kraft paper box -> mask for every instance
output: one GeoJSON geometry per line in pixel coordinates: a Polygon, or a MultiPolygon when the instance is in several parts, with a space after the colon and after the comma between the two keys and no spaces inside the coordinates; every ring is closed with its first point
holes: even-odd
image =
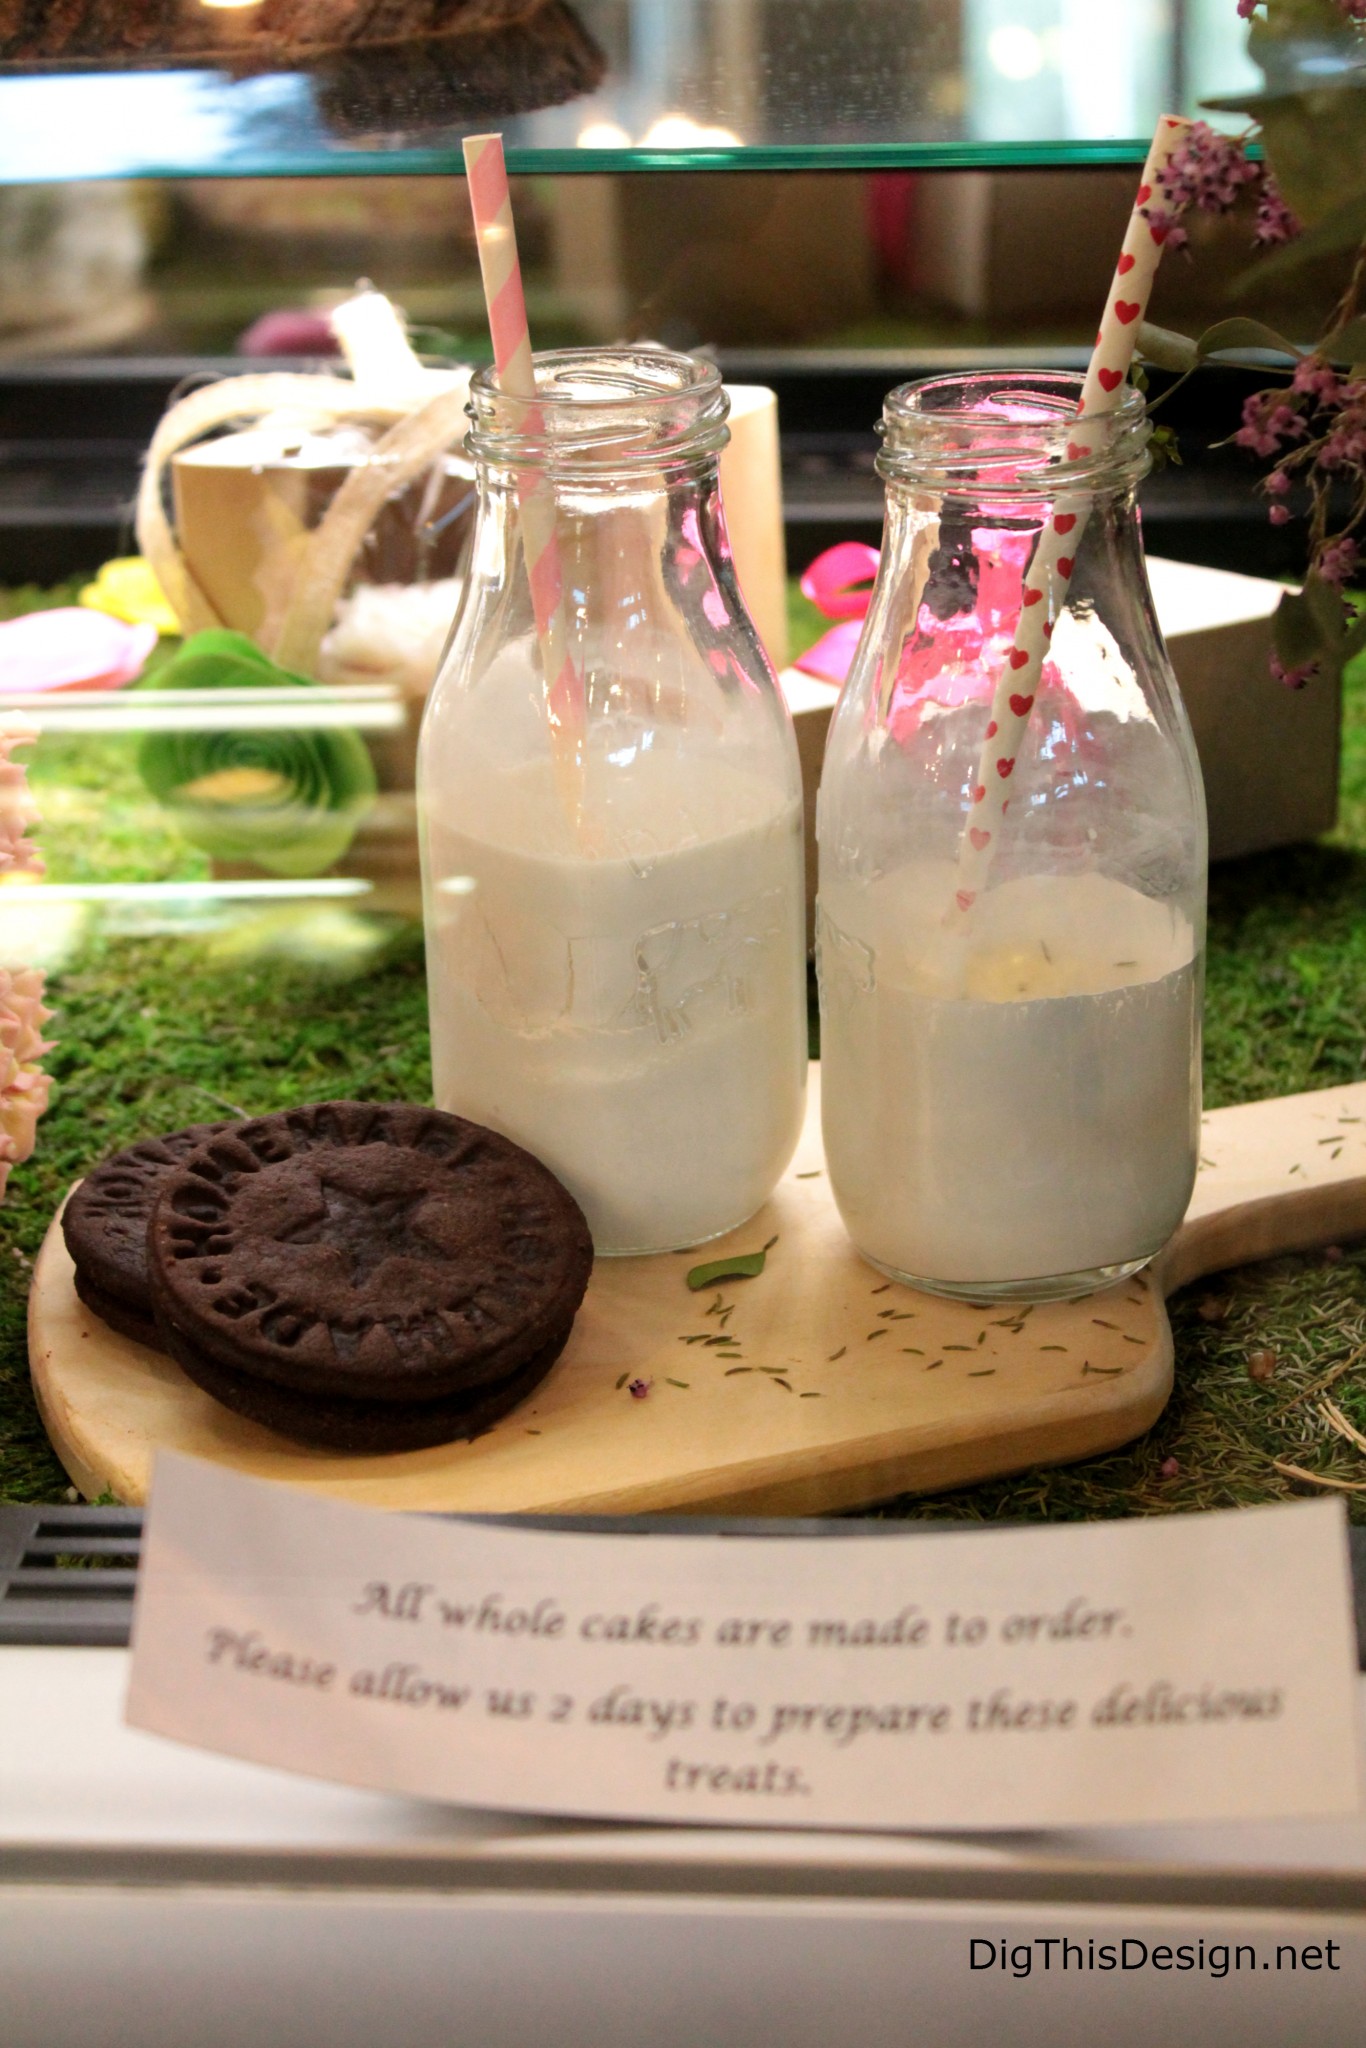
{"type": "MultiPolygon", "coordinates": [[[[265,604],[260,582],[263,557],[314,529],[354,465],[368,459],[369,437],[346,425],[309,433],[268,423],[186,449],[171,459],[176,522],[185,556],[199,583],[225,624],[255,636],[263,621],[265,604]]],[[[787,660],[786,580],[777,401],[767,386],[728,385],[730,439],[720,459],[721,483],[735,567],[749,610],[776,668],[787,660]]],[[[400,583],[455,575],[470,522],[457,511],[471,503],[469,465],[457,453],[446,460],[437,491],[426,477],[384,507],[358,563],[369,583],[400,583]],[[434,549],[420,538],[431,531],[441,536],[434,549]]]]}

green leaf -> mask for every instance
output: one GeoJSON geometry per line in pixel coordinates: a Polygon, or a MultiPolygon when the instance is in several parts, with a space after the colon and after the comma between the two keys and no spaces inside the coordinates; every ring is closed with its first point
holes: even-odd
{"type": "Polygon", "coordinates": [[[1195,345],[1198,360],[1202,361],[1216,353],[1254,349],[1261,349],[1288,356],[1297,360],[1303,357],[1305,350],[1264,322],[1246,316],[1234,316],[1216,323],[1201,335],[1195,345]]]}
{"type": "Polygon", "coordinates": [[[1179,439],[1174,429],[1164,426],[1152,428],[1149,443],[1149,451],[1155,470],[1169,465],[1182,466],[1183,460],[1180,452],[1179,439]]]}
{"type": "Polygon", "coordinates": [[[1366,317],[1357,317],[1319,343],[1319,352],[1332,362],[1353,366],[1366,359],[1366,317]]]}
{"type": "Polygon", "coordinates": [[[1147,361],[1160,368],[1182,373],[1194,368],[1200,359],[1199,344],[1187,336],[1145,321],[1139,325],[1136,347],[1147,361]]]}
{"type": "Polygon", "coordinates": [[[1286,667],[1297,667],[1309,661],[1318,661],[1321,679],[1335,684],[1346,664],[1366,641],[1366,621],[1348,611],[1337,588],[1311,573],[1301,593],[1286,592],[1273,619],[1273,636],[1277,654],[1286,667]]]}
{"type": "Polygon", "coordinates": [[[724,1280],[756,1277],[763,1272],[768,1252],[777,1241],[776,1236],[759,1251],[743,1254],[734,1254],[695,1266],[686,1273],[686,1283],[690,1290],[699,1291],[724,1280]]]}
{"type": "Polygon", "coordinates": [[[1313,618],[1321,640],[1326,647],[1336,649],[1343,637],[1348,618],[1341,595],[1336,587],[1311,573],[1303,588],[1303,596],[1313,618]]]}
{"type": "Polygon", "coordinates": [[[1322,658],[1322,650],[1318,629],[1311,609],[1303,594],[1287,591],[1282,596],[1273,618],[1273,638],[1276,652],[1286,669],[1301,667],[1306,662],[1322,658]]]}
{"type": "MultiPolygon", "coordinates": [[[[1144,322],[1139,328],[1138,345],[1149,359],[1160,366],[1180,373],[1174,383],[1149,405],[1149,416],[1166,403],[1212,354],[1253,349],[1268,350],[1299,359],[1305,352],[1262,321],[1235,315],[1215,324],[1196,340],[1144,322]]],[[[1167,459],[1180,460],[1172,448],[1167,459]]]]}

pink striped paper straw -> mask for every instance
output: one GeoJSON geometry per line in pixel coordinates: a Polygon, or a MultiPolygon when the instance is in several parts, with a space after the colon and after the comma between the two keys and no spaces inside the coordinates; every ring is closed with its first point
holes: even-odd
{"type": "MultiPolygon", "coordinates": [[[[988,872],[1009,797],[1011,779],[1037,691],[1042,666],[1092,506],[1088,494],[1059,495],[1026,572],[1022,607],[1012,647],[996,684],[987,731],[972,790],[973,810],[960,842],[954,905],[961,919],[971,910],[988,872]]],[[[1069,463],[1094,454],[1103,437],[1086,423],[1114,409],[1120,401],[1170,222],[1151,220],[1144,214],[1167,162],[1184,141],[1192,124],[1176,116],[1163,116],[1148,153],[1089,366],[1067,450],[1069,463]]]]}
{"type": "MultiPolygon", "coordinates": [[[[585,728],[583,688],[569,649],[560,554],[555,533],[553,490],[545,476],[527,476],[518,483],[525,559],[543,671],[557,785],[572,820],[581,823],[585,728]]],[[[523,429],[534,434],[542,423],[502,140],[496,133],[464,138],[463,150],[498,382],[508,397],[528,402],[523,429]]]]}

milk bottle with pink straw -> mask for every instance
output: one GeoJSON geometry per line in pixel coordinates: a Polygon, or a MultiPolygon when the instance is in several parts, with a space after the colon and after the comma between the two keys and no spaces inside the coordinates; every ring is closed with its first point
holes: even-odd
{"type": "Polygon", "coordinates": [[[714,365],[649,348],[563,350],[531,358],[501,150],[494,136],[465,145],[496,363],[473,380],[468,448],[479,474],[480,504],[467,589],[423,724],[419,785],[433,1066],[437,1104],[503,1131],[545,1160],[583,1204],[599,1253],[680,1249],[739,1226],[763,1203],[789,1160],[800,1129],[807,1072],[800,773],[792,724],[736,583],[720,507],[716,460],[725,441],[727,401],[714,365]]]}
{"type": "Polygon", "coordinates": [[[1166,116],[1153,140],[1087,376],[992,372],[901,387],[886,400],[880,468],[888,484],[887,525],[877,586],[828,742],[818,813],[824,1136],[832,1188],[855,1243],[881,1269],[936,1291],[979,1299],[1080,1296],[1136,1270],[1157,1252],[1183,1216],[1196,1170],[1206,849],[1203,795],[1190,732],[1151,607],[1134,498],[1148,463],[1143,402],[1125,379],[1167,227],[1152,197],[1187,124],[1166,116]]]}

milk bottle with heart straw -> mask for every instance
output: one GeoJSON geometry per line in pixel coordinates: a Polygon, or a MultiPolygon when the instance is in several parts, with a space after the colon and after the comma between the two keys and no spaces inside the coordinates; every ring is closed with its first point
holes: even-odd
{"type": "Polygon", "coordinates": [[[885,545],[865,629],[831,728],[818,811],[824,1134],[832,1188],[855,1243],[880,1268],[936,1292],[983,1298],[1076,1298],[1139,1269],[1178,1226],[1193,1188],[1200,1098],[1200,1019],[1207,843],[1200,771],[1147,586],[1134,495],[1148,464],[1145,407],[1125,380],[1163,244],[1175,219],[1169,170],[1190,124],[1168,114],[1153,135],[1085,378],[1026,373],[930,380],[894,391],[886,402],[880,468],[888,487],[885,545]]]}
{"type": "Polygon", "coordinates": [[[726,399],[715,367],[661,350],[568,350],[536,357],[536,412],[508,398],[488,371],[474,379],[468,449],[478,466],[480,503],[468,588],[424,722],[419,765],[433,1062],[437,1105],[499,1128],[545,1160],[584,1205],[599,1252],[646,1252],[692,1245],[740,1224],[764,1201],[790,1158],[800,1128],[807,1065],[800,778],[792,725],[734,579],[719,501],[716,458],[725,440],[726,399]],[[560,603],[549,687],[528,570],[530,493],[551,498],[560,603]]]}
{"type": "Polygon", "coordinates": [[[1079,378],[1059,374],[986,374],[901,387],[886,402],[880,463],[888,488],[886,539],[866,628],[831,728],[818,808],[824,1136],[832,1188],[854,1242],[882,1270],[939,1292],[981,1299],[1075,1297],[1136,1270],[1158,1250],[1183,1217],[1196,1169],[1206,845],[1202,789],[1191,736],[1151,607],[1134,496],[1147,464],[1144,406],[1133,390],[1078,439],[1079,378]],[[1043,574],[1045,539],[1066,571],[1043,574]],[[1020,650],[1036,634],[1039,660],[1020,650]]]}

